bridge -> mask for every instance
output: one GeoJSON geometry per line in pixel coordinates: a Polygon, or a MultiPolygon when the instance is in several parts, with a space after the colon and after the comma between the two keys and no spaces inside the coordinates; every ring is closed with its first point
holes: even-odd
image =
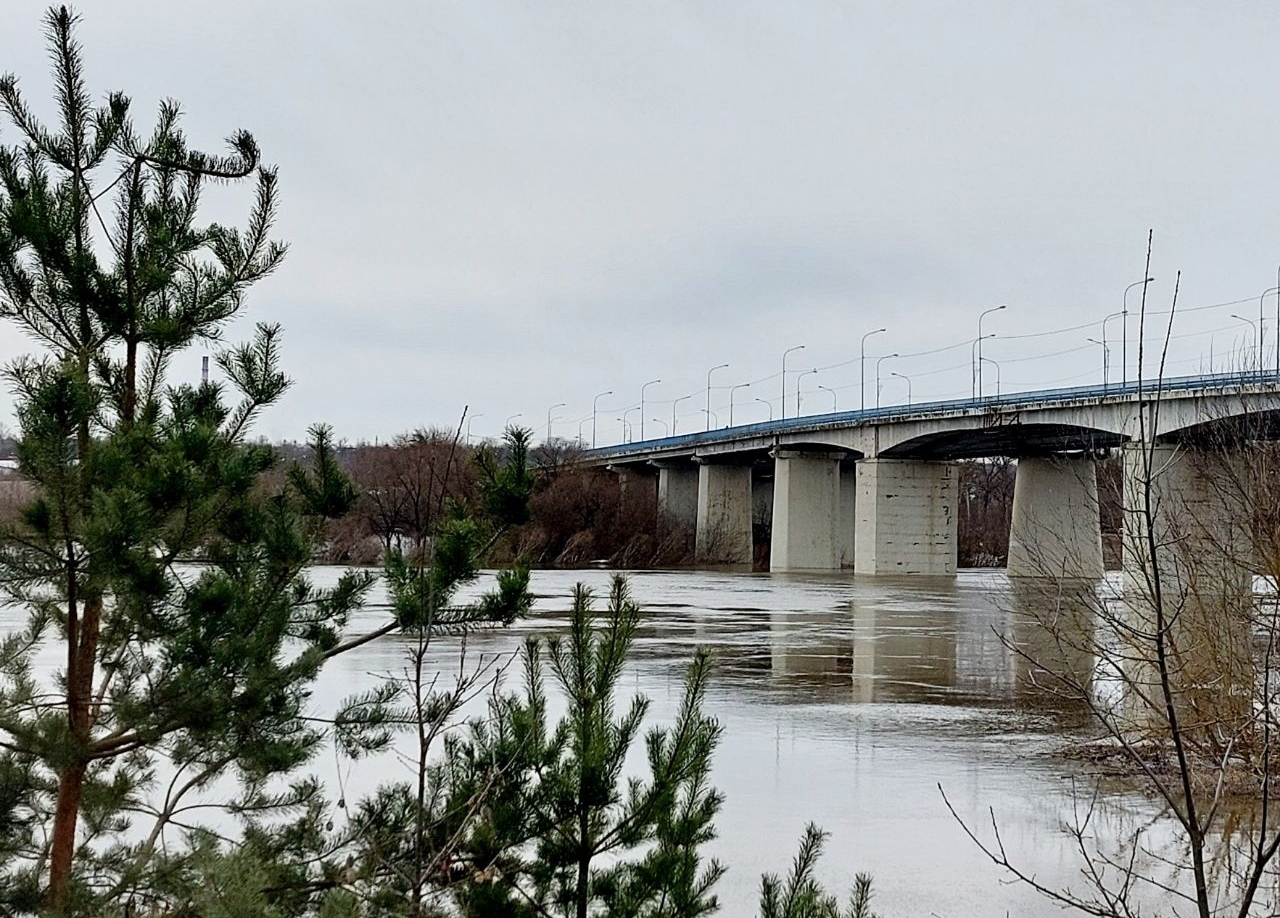
{"type": "Polygon", "coordinates": [[[1224,454],[1223,443],[1280,435],[1280,373],[1252,370],[1095,386],[1064,388],[799,417],[617,445],[586,451],[583,462],[615,470],[627,495],[652,495],[666,519],[695,530],[695,559],[704,564],[748,565],[753,559],[753,519],[770,519],[772,571],[835,571],[850,568],[857,574],[950,575],[956,571],[957,460],[1004,456],[1018,459],[1007,571],[1011,577],[1101,577],[1103,570],[1096,461],[1117,451],[1124,457],[1126,490],[1131,492],[1146,459],[1158,473],[1162,494],[1183,503],[1202,500],[1212,478],[1212,463],[1195,459],[1224,454]]]}

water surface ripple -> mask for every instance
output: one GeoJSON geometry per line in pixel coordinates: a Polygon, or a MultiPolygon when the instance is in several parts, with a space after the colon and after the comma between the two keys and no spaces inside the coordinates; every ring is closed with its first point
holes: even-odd
{"type": "MultiPolygon", "coordinates": [[[[727,797],[712,852],[731,868],[719,889],[726,916],[751,915],[762,870],[786,870],[805,822],[814,820],[832,835],[819,873],[825,882],[845,891],[860,870],[874,874],[877,910],[889,916],[1060,915],[1062,911],[1023,886],[1014,885],[975,848],[947,811],[937,787],[941,784],[960,813],[986,830],[993,808],[1007,846],[1040,880],[1068,886],[1079,881],[1075,851],[1060,826],[1072,816],[1073,780],[1088,776],[1057,753],[1063,744],[1087,731],[1087,718],[1039,692],[1025,664],[1000,641],[1001,633],[1032,641],[1002,573],[966,571],[953,580],[873,578],[677,571],[633,573],[629,578],[644,615],[624,689],[650,697],[652,718],[669,722],[679,701],[683,667],[698,644],[714,651],[716,666],[707,708],[726,728],[712,778],[727,797]]],[[[592,587],[603,605],[610,575],[603,571],[537,571],[531,580],[538,598],[533,616],[509,629],[471,636],[468,656],[511,654],[530,635],[563,631],[572,587],[579,580],[592,587]]],[[[390,638],[364,647],[325,670],[316,700],[320,708],[405,662],[401,639],[390,638]]],[[[1113,792],[1100,810],[1093,831],[1105,840],[1160,818],[1158,808],[1138,795],[1113,792]]],[[[395,761],[344,768],[348,791],[374,785],[400,767],[395,761]]],[[[433,648],[436,666],[456,670],[459,643],[447,638],[433,648]]],[[[382,614],[377,595],[363,615],[374,625],[382,614]]],[[[321,568],[317,581],[337,575],[321,568]]]]}

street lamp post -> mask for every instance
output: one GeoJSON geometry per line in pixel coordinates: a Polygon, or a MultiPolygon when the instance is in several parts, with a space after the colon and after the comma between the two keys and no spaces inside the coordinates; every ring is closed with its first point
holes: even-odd
{"type": "Polygon", "coordinates": [[[1104,394],[1108,392],[1109,381],[1110,349],[1105,340],[1101,340],[1090,337],[1086,341],[1099,345],[1102,349],[1102,364],[1104,388],[1104,394]]]}
{"type": "MultiPolygon", "coordinates": [[[[975,338],[971,344],[971,399],[976,401],[978,397],[978,393],[977,384],[978,378],[976,370],[978,348],[981,338],[975,338]]],[[[995,337],[994,333],[983,336],[987,338],[995,337]]]]}
{"type": "Polygon", "coordinates": [[[997,389],[996,396],[997,402],[1000,398],[1001,392],[1001,371],[1000,364],[994,359],[982,357],[979,361],[992,364],[996,368],[997,380],[997,389]]]}
{"type": "MultiPolygon", "coordinates": [[[[1116,317],[1122,317],[1126,314],[1122,311],[1109,314],[1104,318],[1101,325],[1101,343],[1109,348],[1107,341],[1107,322],[1116,317]]],[[[1104,388],[1109,386],[1109,372],[1104,369],[1104,388]]]]}
{"type": "Polygon", "coordinates": [[[832,396],[833,402],[833,413],[838,412],[838,399],[835,390],[826,386],[819,385],[817,388],[828,392],[832,396]]]}
{"type": "Polygon", "coordinates": [[[471,438],[471,426],[472,422],[475,418],[484,417],[483,413],[468,416],[466,432],[466,444],[470,446],[471,438]]]}
{"type": "Polygon", "coordinates": [[[883,360],[893,358],[900,356],[897,352],[887,355],[883,355],[876,360],[876,409],[880,409],[881,379],[881,365],[883,360]]]}
{"type": "Polygon", "coordinates": [[[817,374],[818,370],[815,368],[810,370],[800,372],[797,377],[796,386],[796,400],[797,404],[796,411],[796,418],[800,417],[801,413],[801,384],[804,377],[808,375],[817,374]]]}
{"type": "Polygon", "coordinates": [[[672,410],[672,414],[671,431],[673,435],[678,432],[677,419],[677,409],[680,402],[686,400],[693,398],[694,394],[678,397],[673,401],[672,410]]]}
{"type": "Polygon", "coordinates": [[[865,347],[867,339],[876,334],[886,332],[887,328],[880,328],[867,332],[862,336],[860,346],[860,410],[865,412],[865,347]]]}
{"type": "Polygon", "coordinates": [[[596,417],[598,409],[598,399],[605,396],[612,395],[614,391],[611,390],[597,394],[593,399],[592,424],[592,448],[594,449],[596,445],[596,434],[597,426],[596,417]]]}
{"type": "Polygon", "coordinates": [[[517,413],[507,417],[504,423],[504,431],[509,428],[512,421],[523,416],[522,413],[517,413]]]}
{"type": "Polygon", "coordinates": [[[581,449],[584,443],[583,427],[588,420],[592,421],[593,427],[593,447],[594,449],[595,418],[594,411],[592,415],[584,418],[579,421],[579,425],[577,441],[581,449]]]}
{"type": "Polygon", "coordinates": [[[669,427],[665,421],[659,418],[655,418],[651,419],[653,422],[661,424],[664,428],[664,432],[663,436],[665,437],[669,435],[669,427]]]}
{"type": "Polygon", "coordinates": [[[1252,320],[1236,314],[1231,314],[1231,318],[1235,319],[1250,326],[1253,332],[1255,347],[1255,353],[1260,361],[1260,350],[1261,346],[1260,339],[1260,325],[1252,320]]]}
{"type": "Polygon", "coordinates": [[[732,386],[730,390],[729,411],[729,427],[733,427],[734,395],[738,389],[749,387],[751,383],[744,383],[732,386]]]}
{"type": "MultiPolygon", "coordinates": [[[[1277,375],[1280,375],[1280,294],[1277,298],[1277,320],[1276,331],[1277,375]]],[[[1259,308],[1259,327],[1263,328],[1263,311],[1265,298],[1272,293],[1280,293],[1280,286],[1267,289],[1260,297],[1259,308]]],[[[1262,358],[1259,354],[1259,378],[1261,383],[1262,375],[1262,358]]]]}
{"type": "Polygon", "coordinates": [[[907,383],[907,406],[910,407],[912,403],[912,382],[909,376],[899,373],[891,371],[890,375],[896,377],[901,378],[907,383]]]}
{"type": "Polygon", "coordinates": [[[707,414],[707,429],[710,430],[713,423],[718,429],[718,416],[713,412],[708,409],[701,409],[707,414]]]}
{"type": "MultiPolygon", "coordinates": [[[[707,415],[709,426],[712,413],[710,408],[711,400],[711,381],[712,375],[716,370],[729,367],[728,363],[715,366],[709,369],[707,375],[706,398],[705,412],[707,415]]],[[[711,429],[708,425],[707,430],[711,429]]]]}
{"type": "Polygon", "coordinates": [[[1002,304],[983,311],[980,315],[978,321],[977,360],[976,366],[977,380],[977,397],[982,399],[983,395],[982,366],[983,360],[981,343],[983,339],[982,327],[982,323],[985,316],[994,312],[1003,310],[1007,308],[1007,304],[1002,304]]]}
{"type": "Polygon", "coordinates": [[[645,438],[644,427],[644,416],[645,394],[647,387],[656,384],[661,383],[662,379],[656,379],[644,383],[641,388],[641,396],[639,409],[640,411],[640,438],[643,442],[645,438]]]}
{"type": "Polygon", "coordinates": [[[768,417],[769,421],[773,421],[772,407],[771,403],[761,398],[756,398],[755,401],[765,404],[768,411],[768,417]]]}
{"type": "Polygon", "coordinates": [[[782,421],[786,418],[785,410],[786,400],[786,368],[787,356],[792,352],[799,350],[805,349],[805,345],[799,345],[786,349],[782,354],[781,377],[781,405],[780,409],[782,421]]]}
{"type": "MultiPolygon", "coordinates": [[[[623,417],[625,423],[627,417],[631,412],[639,410],[638,406],[634,406],[631,408],[624,410],[623,417]]],[[[633,424],[628,424],[628,430],[634,432],[635,428],[635,424],[631,423],[633,424]]]]}
{"type": "Polygon", "coordinates": [[[1128,312],[1127,305],[1127,297],[1131,289],[1154,281],[1155,277],[1146,277],[1144,280],[1132,283],[1125,288],[1122,300],[1122,352],[1121,356],[1122,370],[1122,386],[1127,386],[1127,316],[1128,312]]]}
{"type": "Polygon", "coordinates": [[[623,417],[615,418],[623,424],[623,429],[624,443],[630,443],[630,426],[623,415],[623,417]]]}
{"type": "Polygon", "coordinates": [[[552,412],[559,407],[565,407],[567,403],[557,403],[549,408],[547,414],[546,442],[549,444],[551,439],[552,423],[553,423],[552,412]]]}
{"type": "Polygon", "coordinates": [[[1273,289],[1277,294],[1276,319],[1276,370],[1277,378],[1280,379],[1280,267],[1277,268],[1277,279],[1278,285],[1273,289]]]}

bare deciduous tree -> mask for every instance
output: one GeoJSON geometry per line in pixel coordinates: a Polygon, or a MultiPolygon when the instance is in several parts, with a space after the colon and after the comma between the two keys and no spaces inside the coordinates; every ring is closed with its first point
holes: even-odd
{"type": "MultiPolygon", "coordinates": [[[[1078,854],[1082,883],[1068,888],[1051,886],[1019,867],[1017,853],[1006,848],[994,809],[984,830],[951,811],[991,860],[1063,906],[1096,916],[1193,913],[1201,917],[1274,914],[1265,894],[1274,893],[1280,834],[1272,802],[1276,723],[1276,655],[1280,631],[1275,594],[1254,595],[1254,574],[1270,585],[1280,583],[1280,450],[1273,438],[1278,427],[1251,382],[1243,379],[1232,390],[1240,409],[1176,431],[1162,423],[1163,350],[1158,375],[1143,390],[1131,441],[1124,447],[1122,595],[1090,579],[1070,579],[1062,574],[1063,533],[1044,532],[1042,575],[1017,582],[1011,597],[1022,620],[1015,632],[1001,637],[1045,689],[1087,709],[1101,736],[1087,750],[1137,781],[1164,805],[1166,819],[1110,841],[1093,832],[1103,798],[1100,785],[1079,792],[1068,831],[1078,854]]],[[[1168,340],[1177,306],[1177,289],[1164,336],[1168,340]]],[[[1146,321],[1145,296],[1140,328],[1146,321]]]]}

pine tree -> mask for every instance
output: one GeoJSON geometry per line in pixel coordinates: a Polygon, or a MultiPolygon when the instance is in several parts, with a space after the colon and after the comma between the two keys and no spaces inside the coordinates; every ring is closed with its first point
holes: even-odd
{"type": "Polygon", "coordinates": [[[350,754],[360,755],[383,744],[367,734],[372,729],[388,741],[397,733],[409,733],[410,741],[399,757],[411,764],[409,779],[384,781],[375,793],[357,803],[343,849],[350,859],[351,874],[347,889],[326,898],[331,902],[355,893],[385,916],[424,916],[441,892],[458,882],[459,849],[467,830],[487,801],[486,788],[461,780],[448,753],[436,754],[463,705],[493,683],[497,661],[491,656],[471,664],[463,641],[458,675],[444,679],[428,665],[433,637],[443,631],[456,632],[483,623],[506,622],[526,613],[531,602],[525,570],[500,573],[497,588],[473,604],[455,604],[456,589],[477,579],[474,549],[480,530],[470,520],[459,520],[438,530],[432,563],[413,565],[395,553],[389,566],[393,608],[411,642],[406,669],[357,699],[356,716],[343,715],[338,735],[348,738],[352,725],[365,735],[343,745],[350,754]]]}
{"type": "MultiPolygon", "coordinates": [[[[260,325],[248,344],[221,346],[222,328],[242,311],[248,290],[279,266],[286,248],[271,239],[279,186],[249,133],[235,132],[223,157],[191,150],[179,126],[179,106],[165,101],[149,135],[137,132],[121,93],[95,105],[86,89],[74,18],[63,6],[46,15],[60,123],[55,130],[38,122],[10,74],[0,78],[0,106],[19,139],[0,149],[0,316],[26,333],[41,351],[6,370],[18,400],[20,470],[37,492],[18,520],[0,531],[0,591],[28,620],[0,644],[0,905],[14,913],[105,914],[122,903],[170,904],[192,913],[213,878],[242,875],[226,865],[251,862],[265,885],[236,895],[265,897],[287,914],[303,911],[326,879],[315,874],[326,844],[321,787],[295,776],[325,736],[323,726],[303,717],[311,685],[325,660],[400,627],[427,628],[450,616],[505,622],[527,607],[527,578],[507,573],[492,596],[460,612],[442,604],[457,584],[474,578],[477,532],[454,532],[445,569],[392,569],[397,615],[370,635],[343,637],[348,616],[360,603],[373,575],[348,573],[333,588],[318,589],[305,574],[326,520],[346,513],[356,494],[335,460],[329,430],[312,429],[313,461],[272,490],[264,478],[280,461],[274,451],[247,439],[254,421],[290,387],[280,367],[280,328],[260,325]],[[239,790],[215,801],[238,812],[243,831],[229,842],[198,831],[174,836],[172,826],[190,797],[230,778],[239,790]],[[245,228],[199,222],[202,192],[211,183],[253,187],[245,228]],[[171,381],[170,365],[185,348],[211,343],[226,383],[191,385],[171,381]],[[61,661],[55,679],[44,678],[32,665],[37,650],[51,645],[61,661]]],[[[386,743],[378,699],[355,698],[336,715],[339,739],[355,749],[386,743]]]]}
{"type": "MultiPolygon", "coordinates": [[[[93,841],[119,827],[115,813],[145,792],[154,749],[165,746],[180,766],[208,779],[231,766],[255,777],[299,762],[312,736],[297,721],[305,687],[365,584],[348,576],[333,590],[316,590],[299,573],[311,555],[301,516],[344,513],[351,494],[316,488],[327,504],[314,504],[296,491],[265,498],[254,486],[275,460],[270,450],[244,440],[251,424],[290,384],[279,368],[279,328],[261,325],[251,343],[223,350],[217,358],[237,401],[228,406],[223,385],[166,385],[172,357],[196,341],[217,341],[221,327],[240,311],[247,289],[277,268],[286,249],[269,238],[277,204],[277,179],[247,132],[233,134],[228,155],[216,158],[187,148],[174,102],[164,102],[150,137],[135,132],[126,97],[114,93],[96,107],[86,91],[72,17],[65,7],[49,11],[46,22],[62,123],[57,131],[39,124],[9,74],[0,79],[0,102],[22,141],[0,149],[0,312],[44,349],[7,369],[18,399],[20,469],[39,494],[4,536],[0,575],[10,600],[30,610],[27,630],[5,642],[0,661],[8,680],[0,701],[10,791],[8,812],[25,828],[5,841],[36,856],[10,878],[9,895],[28,908],[44,873],[49,905],[63,913],[77,907],[76,864],[100,857],[93,841]],[[246,230],[196,223],[202,189],[210,181],[255,183],[255,196],[246,230]],[[54,694],[32,677],[28,655],[46,637],[61,644],[64,665],[54,694]],[[175,566],[200,551],[209,565],[184,579],[175,566]],[[49,850],[40,852],[35,825],[51,818],[49,850]],[[287,656],[281,650],[289,638],[303,641],[303,652],[287,656]]],[[[334,473],[320,453],[320,477],[334,473]]]]}
{"type": "MultiPolygon", "coordinates": [[[[644,735],[647,774],[625,778],[627,753],[639,742],[649,705],[638,697],[620,714],[613,703],[640,616],[622,579],[614,579],[606,614],[595,613],[588,589],[575,590],[569,636],[524,646],[524,694],[496,697],[490,713],[433,758],[431,741],[451,723],[458,696],[435,690],[424,652],[433,633],[513,620],[530,608],[527,571],[502,572],[493,590],[472,603],[456,603],[457,589],[477,580],[479,560],[507,528],[529,519],[528,433],[509,430],[503,454],[481,454],[482,507],[439,514],[430,552],[387,562],[393,612],[381,627],[354,637],[344,632],[374,575],[350,572],[324,590],[305,575],[327,521],[346,514],[357,495],[336,461],[331,431],[311,429],[312,460],[269,487],[278,454],[248,438],[255,420],[286,393],[278,326],[259,326],[247,344],[222,345],[222,328],[243,311],[248,290],[279,267],[286,248],[271,239],[279,186],[249,133],[234,133],[223,157],[191,150],[180,128],[177,103],[164,102],[149,135],[136,131],[123,94],[90,100],[70,12],[56,7],[46,17],[60,123],[54,130],[39,123],[10,75],[0,77],[0,105],[19,141],[0,148],[0,316],[27,334],[40,351],[5,370],[17,398],[20,470],[37,494],[17,519],[0,527],[0,592],[27,616],[24,627],[0,640],[0,911],[64,916],[137,914],[326,916],[430,914],[429,897],[444,890],[466,915],[685,918],[714,912],[721,865],[701,858],[723,798],[708,783],[720,726],[701,712],[711,663],[696,653],[675,723],[644,735]],[[299,773],[327,737],[352,757],[386,748],[400,728],[418,733],[417,781],[390,785],[359,805],[350,825],[334,830],[320,783],[299,773]],[[304,713],[315,678],[327,660],[399,629],[415,640],[406,681],[347,699],[327,724],[304,713]],[[199,221],[201,194],[210,183],[253,187],[244,229],[199,221]],[[170,378],[173,360],[200,342],[214,346],[225,383],[183,384],[170,378]],[[192,797],[202,793],[241,821],[232,837],[196,827],[173,833],[192,797]],[[547,683],[564,695],[569,713],[553,725],[547,712],[547,683]],[[51,679],[33,664],[38,651],[53,647],[61,663],[51,679]]],[[[835,914],[799,863],[793,888],[821,915],[835,914]]]]}
{"type": "Polygon", "coordinates": [[[811,822],[806,828],[790,872],[784,882],[775,874],[766,874],[762,877],[759,913],[759,918],[878,918],[870,909],[872,894],[872,880],[869,874],[857,874],[847,909],[842,910],[837,897],[824,889],[814,876],[815,869],[828,835],[811,822]]]}
{"type": "Polygon", "coordinates": [[[670,729],[650,729],[644,738],[647,772],[644,777],[624,778],[626,756],[640,738],[649,705],[644,697],[635,697],[625,712],[617,712],[614,700],[640,617],[623,577],[614,578],[605,615],[594,611],[591,591],[580,585],[575,589],[568,637],[528,642],[524,650],[524,694],[495,698],[488,719],[473,725],[471,737],[451,750],[457,772],[470,775],[470,787],[490,787],[481,818],[468,839],[466,859],[473,873],[485,881],[466,884],[458,894],[464,913],[470,916],[609,915],[651,918],[704,915],[718,906],[711,889],[724,870],[715,860],[704,864],[698,849],[714,837],[714,819],[723,799],[708,783],[711,758],[721,733],[719,725],[701,712],[711,665],[706,653],[697,652],[687,671],[683,701],[670,729]],[[549,723],[546,699],[547,674],[567,703],[568,713],[558,724],[549,723]]]}

